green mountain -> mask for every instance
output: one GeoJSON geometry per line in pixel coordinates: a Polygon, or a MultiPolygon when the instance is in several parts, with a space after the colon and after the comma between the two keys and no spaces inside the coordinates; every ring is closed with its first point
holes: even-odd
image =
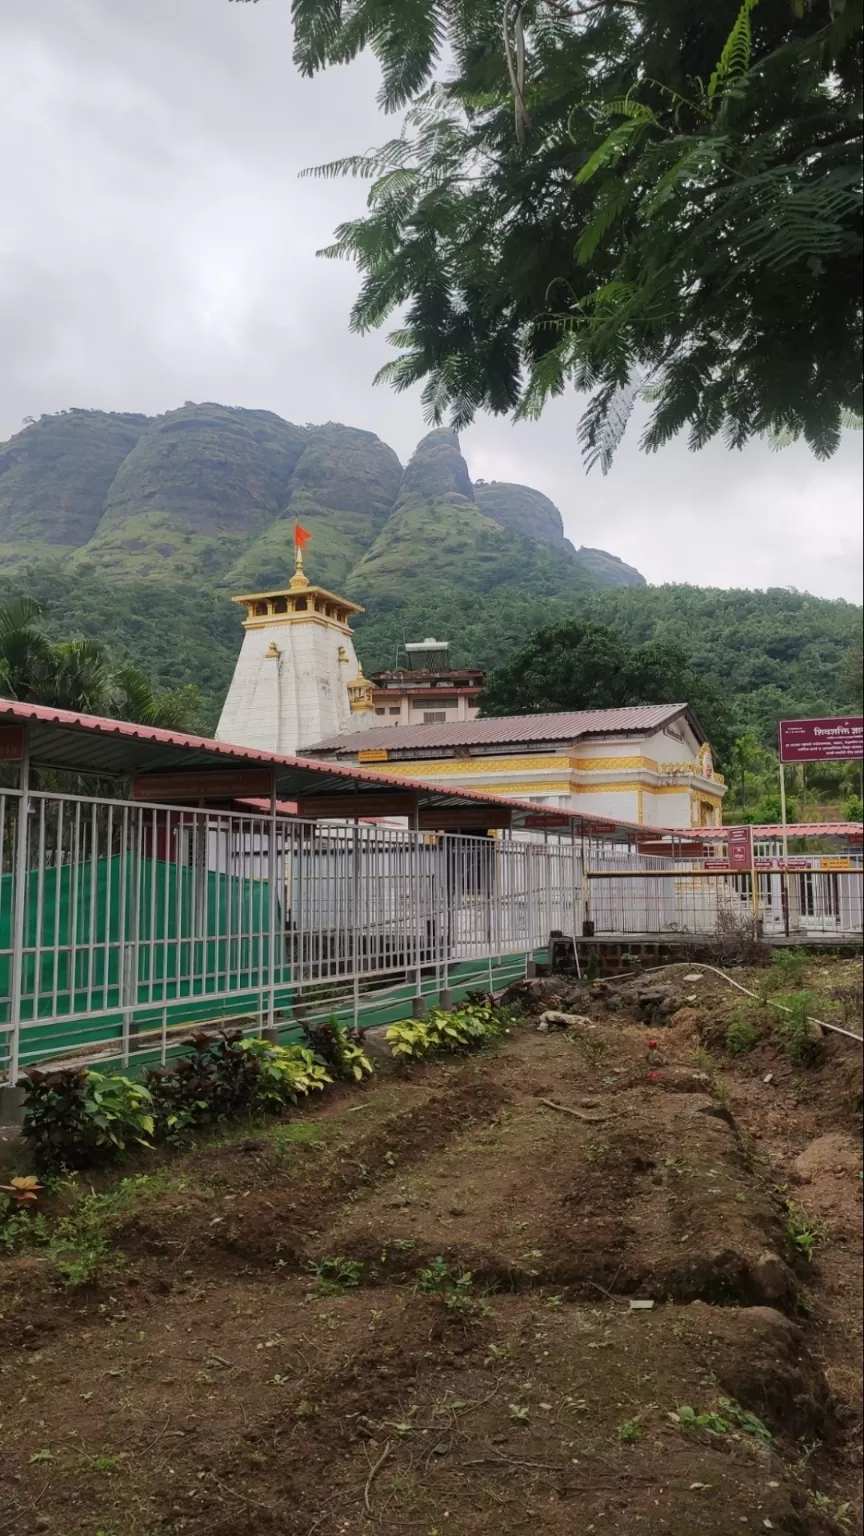
{"type": "Polygon", "coordinates": [[[191,403],[160,417],[73,409],[29,424],[0,449],[0,606],[25,593],[41,602],[50,639],[90,636],[104,641],[115,660],[140,665],[161,687],[196,682],[203,696],[202,730],[214,728],[242,639],[234,594],[281,585],[292,571],[294,520],[312,532],[306,565],[312,578],[355,598],[366,609],[356,623],[358,649],[367,672],[392,665],[403,642],[436,633],[451,642],[453,661],[492,669],[534,629],[576,615],[612,624],[626,641],[674,640],[728,698],[735,730],[751,729],[770,747],[779,715],[837,713],[853,709],[860,682],[860,608],[784,590],[754,592],[647,586],[639,573],[610,553],[569,543],[557,507],[537,489],[500,482],[472,482],[456,435],[443,429],[424,436],[406,468],[375,434],[336,423],[298,426],[270,412],[191,403]]]}
{"type": "MultiPolygon", "coordinates": [[[[296,519],[312,532],[316,578],[330,586],[350,584],[363,600],[401,593],[419,555],[438,558],[440,583],[491,586],[508,579],[515,547],[506,534],[516,532],[531,545],[554,543],[568,554],[568,573],[576,587],[595,577],[606,580],[564,540],[560,512],[540,493],[518,485],[484,488],[479,506],[455,435],[435,432],[423,440],[404,473],[395,453],[374,434],[337,423],[299,427],[268,411],[189,403],[158,418],[75,409],[32,422],[0,449],[0,570],[47,558],[68,560],[75,570],[94,569],[113,582],[205,583],[234,590],[273,586],[284,580],[293,563],[293,527],[296,519]]],[[[630,582],[641,583],[639,574],[621,565],[630,582]]]]}

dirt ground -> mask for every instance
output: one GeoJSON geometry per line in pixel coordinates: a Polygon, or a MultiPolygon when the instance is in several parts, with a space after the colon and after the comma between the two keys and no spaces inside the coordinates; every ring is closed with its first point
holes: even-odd
{"type": "MultiPolygon", "coordinates": [[[[581,988],[553,977],[531,990],[524,1022],[496,1049],[466,1060],[379,1072],[368,1087],[340,1090],[286,1122],[257,1124],[178,1157],[119,1170],[87,1206],[110,1245],[98,1283],[70,1288],[38,1253],[0,1259],[0,1536],[477,1536],[732,1536],[769,1531],[795,1536],[861,1531],[861,1056],[854,1041],[827,1035],[814,1065],[795,1065],[763,1009],[752,1049],[733,1056],[725,1036],[743,998],[698,965],[581,988]],[[539,1033],[536,1019],[546,1006],[579,1015],[579,1022],[539,1033]]],[[[814,961],[805,983],[825,1001],[821,1017],[847,1018],[859,970],[852,962],[814,961]]],[[[55,1216],[70,1205],[69,1189],[54,1197],[55,1216]]],[[[735,972],[744,985],[758,984],[758,972],[735,972]]]]}

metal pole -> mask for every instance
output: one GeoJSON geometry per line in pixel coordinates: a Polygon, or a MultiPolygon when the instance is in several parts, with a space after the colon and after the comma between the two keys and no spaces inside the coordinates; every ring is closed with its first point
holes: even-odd
{"type": "Polygon", "coordinates": [[[8,1081],[11,1088],[15,1088],[20,1068],[20,1040],[27,885],[28,860],[29,856],[30,760],[29,732],[25,726],[23,750],[19,772],[20,797],[18,804],[18,819],[16,836],[15,895],[13,927],[11,1008],[10,1013],[11,1028],[8,1081]]]}
{"type": "Polygon", "coordinates": [[[278,861],[277,856],[277,814],[276,773],[274,769],[271,785],[268,850],[268,915],[269,945],[267,1026],[261,1035],[274,1044],[278,1044],[278,1032],[275,1025],[276,944],[277,892],[278,861]]]}
{"type": "Polygon", "coordinates": [[[785,767],[781,757],[780,766],[780,791],[783,859],[788,858],[787,815],[785,780],[785,767]]]}

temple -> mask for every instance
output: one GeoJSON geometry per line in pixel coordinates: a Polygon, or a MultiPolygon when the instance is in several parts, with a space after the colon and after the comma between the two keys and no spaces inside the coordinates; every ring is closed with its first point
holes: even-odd
{"type": "Polygon", "coordinates": [[[364,676],[355,651],[350,624],[351,615],[364,611],[360,606],[309,582],[304,570],[302,548],[296,548],[295,573],[285,589],[239,596],[232,599],[246,609],[243,643],[216,732],[215,738],[293,757],[324,737],[341,736],[376,724],[372,684],[364,676]]]}

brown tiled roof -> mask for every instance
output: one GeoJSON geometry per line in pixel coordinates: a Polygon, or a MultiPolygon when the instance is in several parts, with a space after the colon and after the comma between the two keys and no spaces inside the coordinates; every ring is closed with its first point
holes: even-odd
{"type": "MultiPolygon", "coordinates": [[[[444,749],[451,747],[518,744],[532,742],[565,742],[588,736],[652,731],[689,711],[686,704],[676,703],[596,710],[510,716],[435,725],[382,726],[354,734],[331,737],[311,747],[304,748],[304,753],[335,752],[353,756],[356,752],[373,749],[401,750],[444,749]]],[[[701,732],[690,714],[694,728],[701,737],[701,732]]]]}

